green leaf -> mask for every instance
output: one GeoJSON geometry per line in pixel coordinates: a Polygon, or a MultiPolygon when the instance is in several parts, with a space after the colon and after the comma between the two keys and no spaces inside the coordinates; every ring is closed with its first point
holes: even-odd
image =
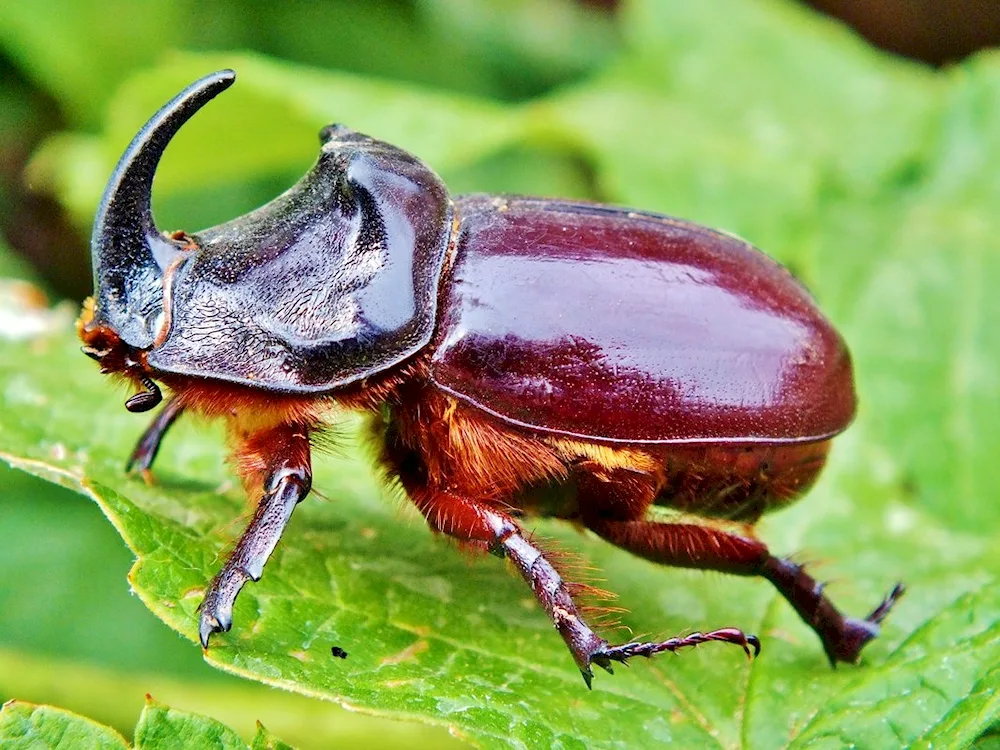
{"type": "MultiPolygon", "coordinates": [[[[572,739],[597,741],[611,730],[637,742],[667,735],[680,742],[734,744],[742,731],[765,731],[762,747],[789,730],[781,723],[810,715],[849,684],[856,671],[828,671],[812,636],[760,585],[734,580],[712,580],[708,591],[700,578],[656,568],[545,524],[541,529],[600,565],[632,611],[625,620],[639,633],[736,622],[766,638],[766,654],[749,669],[737,653],[706,648],[599,680],[596,691],[587,694],[570,659],[523,587],[490,559],[472,564],[377,497],[383,494],[371,472],[352,455],[318,465],[316,486],[337,502],[303,506],[261,584],[249,587],[236,607],[237,629],[216,641],[206,658],[229,671],[393,716],[444,722],[463,735],[496,746],[512,735],[530,746],[572,739]],[[351,654],[346,661],[334,660],[328,652],[336,644],[351,654]],[[663,593],[650,595],[653,581],[663,593]]],[[[15,363],[25,359],[16,344],[4,349],[5,412],[19,414],[18,424],[5,424],[0,449],[11,464],[80,491],[97,500],[140,559],[129,578],[138,595],[159,617],[194,641],[197,603],[225,545],[237,533],[242,501],[232,491],[216,492],[226,474],[220,462],[218,437],[182,424],[165,447],[159,470],[162,486],[153,488],[121,476],[121,457],[140,427],[96,374],[73,364],[80,359],[72,340],[63,336],[33,341],[35,367],[29,380],[15,363]],[[65,372],[76,371],[72,393],[62,386],[65,372]]],[[[893,504],[885,517],[831,488],[829,481],[807,502],[783,514],[784,524],[768,531],[786,547],[806,545],[832,555],[860,590],[845,599],[855,611],[870,603],[885,584],[871,572],[907,569],[913,591],[867,656],[877,663],[907,629],[927,620],[958,591],[980,589],[993,580],[983,543],[937,529],[914,510],[893,504]]],[[[835,485],[851,475],[842,459],[830,466],[835,485]]],[[[887,488],[876,485],[859,494],[872,499],[887,488]]]]}
{"type": "Polygon", "coordinates": [[[362,4],[347,0],[278,5],[257,0],[200,3],[189,0],[147,0],[140,5],[123,6],[113,0],[77,0],[69,5],[53,0],[37,0],[31,3],[4,3],[0,8],[0,45],[12,60],[58,102],[65,115],[76,125],[92,125],[98,122],[104,100],[135,70],[154,63],[172,50],[255,49],[287,60],[464,91],[521,99],[591,70],[615,52],[616,42],[610,20],[602,14],[588,13],[569,0],[519,0],[502,5],[457,3],[452,0],[369,0],[362,4]]]}
{"type": "Polygon", "coordinates": [[[258,722],[257,731],[251,744],[251,750],[293,750],[292,746],[287,744],[270,734],[264,726],[258,722]]]}
{"type": "Polygon", "coordinates": [[[4,704],[0,712],[0,744],[11,750],[35,750],[51,749],[67,750],[85,747],[97,750],[124,750],[128,748],[128,744],[123,737],[110,728],[102,726],[83,717],[49,706],[42,706],[12,700],[4,704]]]}
{"type": "MultiPolygon", "coordinates": [[[[9,700],[0,711],[0,745],[11,750],[26,750],[91,748],[95,750],[127,750],[130,746],[121,735],[84,717],[54,707],[9,700]]],[[[135,730],[134,750],[185,750],[189,748],[214,748],[218,750],[246,750],[249,746],[256,750],[285,750],[291,747],[274,737],[258,722],[252,745],[248,746],[236,732],[219,722],[198,714],[179,711],[157,702],[148,696],[135,730]]]]}
{"type": "Polygon", "coordinates": [[[68,4],[46,0],[29,3],[4,3],[0,8],[0,44],[31,78],[40,83],[57,98],[67,115],[77,124],[96,119],[95,104],[110,94],[129,68],[151,63],[165,46],[163,29],[175,27],[183,17],[182,7],[176,3],[154,2],[122,6],[112,0],[90,0],[68,4]]]}
{"type": "Polygon", "coordinates": [[[15,255],[11,249],[0,236],[0,279],[18,279],[33,280],[34,276],[33,272],[25,261],[15,255]]]}
{"type": "Polygon", "coordinates": [[[135,750],[182,750],[195,747],[212,748],[219,750],[244,750],[247,746],[236,732],[215,720],[200,715],[175,710],[159,703],[148,696],[146,705],[139,719],[135,732],[135,750]]]}

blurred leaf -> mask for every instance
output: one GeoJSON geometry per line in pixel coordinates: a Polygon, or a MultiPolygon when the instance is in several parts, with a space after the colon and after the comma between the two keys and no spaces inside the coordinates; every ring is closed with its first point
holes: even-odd
{"type": "Polygon", "coordinates": [[[834,172],[854,190],[880,185],[928,138],[933,121],[927,119],[940,86],[940,79],[924,67],[876,51],[840,25],[800,4],[778,0],[721,0],[714,8],[703,4],[638,0],[627,5],[623,21],[631,53],[617,74],[685,109],[697,111],[715,130],[731,133],[735,150],[755,150],[762,159],[791,162],[803,157],[814,170],[834,172]],[[706,54],[704,44],[710,44],[718,54],[706,54]],[[725,14],[726,23],[718,23],[719,13],[725,14]]]}
{"type": "Polygon", "coordinates": [[[37,131],[46,119],[46,109],[44,99],[31,89],[27,83],[11,75],[12,69],[0,57],[0,278],[16,278],[33,281],[37,276],[26,261],[11,246],[10,238],[16,237],[18,225],[24,225],[26,210],[15,203],[23,189],[21,185],[21,171],[38,139],[37,131]]]}
{"type": "Polygon", "coordinates": [[[0,45],[37,82],[59,100],[71,121],[86,124],[96,119],[100,105],[121,81],[125,72],[151,63],[169,40],[163,30],[179,28],[183,18],[183,6],[179,3],[156,2],[124,4],[111,0],[86,0],[82,2],[63,3],[56,0],[39,0],[29,3],[0,3],[0,45]]]}
{"type": "MultiPolygon", "coordinates": [[[[190,709],[213,716],[249,737],[255,722],[259,720],[288,741],[303,747],[363,747],[375,750],[412,750],[455,747],[459,744],[439,728],[389,720],[344,710],[337,706],[220,673],[201,661],[199,650],[190,648],[190,644],[175,637],[178,646],[183,646],[187,653],[178,653],[177,647],[168,651],[180,661],[196,661],[201,670],[186,669],[184,674],[149,665],[157,656],[141,653],[128,665],[113,669],[85,664],[64,655],[50,659],[0,649],[0,702],[13,697],[32,702],[48,702],[109,725],[130,737],[147,692],[176,708],[190,709]]],[[[74,571],[48,571],[53,578],[66,580],[74,571]]],[[[163,627],[161,622],[148,616],[148,625],[163,627]]],[[[77,495],[75,503],[86,506],[87,501],[77,495]]],[[[107,616],[115,616],[114,608],[106,605],[107,616]]]]}
{"type": "Polygon", "coordinates": [[[44,748],[61,748],[84,747],[100,750],[124,750],[129,747],[125,739],[109,728],[101,726],[83,717],[49,706],[40,706],[11,700],[0,709],[0,741],[6,747],[18,750],[40,750],[44,748]]]}
{"type": "Polygon", "coordinates": [[[609,60],[618,49],[619,43],[611,15],[571,0],[485,0],[476,4],[458,0],[418,0],[419,15],[432,34],[436,44],[447,44],[455,50],[451,63],[460,68],[472,63],[477,70],[490,77],[495,94],[510,99],[521,99],[577,77],[609,60]]]}
{"type": "Polygon", "coordinates": [[[109,173],[126,145],[150,115],[193,80],[213,70],[230,67],[239,71],[238,83],[186,125],[167,152],[156,178],[156,199],[192,188],[292,174],[297,179],[317,158],[319,129],[334,121],[350,122],[351,127],[412,150],[440,170],[457,169],[510,143],[517,137],[517,120],[513,112],[494,102],[438,92],[424,91],[401,84],[366,80],[347,74],[304,68],[247,55],[176,55],[155,70],[134,76],[114,100],[105,136],[64,135],[50,140],[37,156],[32,168],[33,180],[53,187],[65,205],[84,222],[91,218],[109,173]]]}
{"type": "MultiPolygon", "coordinates": [[[[121,735],[88,719],[54,707],[10,700],[0,711],[0,744],[12,750],[39,750],[43,748],[91,748],[95,750],[126,750],[130,746],[121,735]]],[[[247,750],[248,746],[236,732],[217,721],[201,715],[179,711],[158,703],[147,696],[147,701],[135,730],[135,750],[164,750],[194,748],[217,748],[221,750],[247,750]]],[[[284,750],[291,747],[271,736],[259,722],[252,747],[284,750]]]]}
{"type": "Polygon", "coordinates": [[[236,732],[219,722],[201,715],[179,711],[168,707],[147,696],[146,705],[139,719],[135,732],[135,750],[165,750],[201,747],[219,748],[219,750],[245,750],[247,746],[236,732]]]}
{"type": "Polygon", "coordinates": [[[1000,371],[996,368],[1000,346],[1000,298],[995,292],[1000,281],[1000,236],[994,207],[1000,199],[1000,180],[994,167],[1000,156],[1000,55],[984,56],[950,77],[952,87],[939,116],[940,136],[926,155],[926,177],[900,198],[900,211],[884,248],[870,247],[871,267],[849,329],[858,335],[857,357],[866,365],[862,371],[876,439],[894,450],[899,476],[910,485],[915,495],[945,523],[973,529],[996,526],[1000,505],[991,499],[1000,496],[1000,472],[992,467],[1000,445],[1000,371]],[[862,335],[874,325],[883,333],[878,337],[862,335]],[[915,419],[914,405],[923,413],[915,419]]]}
{"type": "Polygon", "coordinates": [[[534,95],[595,68],[617,50],[611,18],[582,9],[570,0],[519,0],[515,2],[455,3],[451,0],[365,0],[319,0],[307,3],[272,3],[261,0],[204,3],[193,0],[146,0],[140,4],[123,4],[110,0],[77,0],[69,4],[51,0],[0,4],[0,48],[59,103],[71,124],[90,127],[98,122],[106,98],[134,71],[157,61],[166,53],[177,50],[253,49],[291,61],[473,93],[513,99],[534,95]]]}
{"type": "Polygon", "coordinates": [[[16,256],[9,246],[5,243],[2,237],[0,237],[0,278],[4,278],[8,279],[13,278],[27,280],[29,281],[34,279],[34,274],[31,269],[20,257],[16,256]]]}
{"type": "Polygon", "coordinates": [[[579,155],[539,147],[522,146],[503,150],[462,169],[449,171],[448,187],[454,194],[482,192],[507,193],[524,193],[523,185],[531,185],[533,195],[596,200],[592,169],[579,155]]]}
{"type": "Polygon", "coordinates": [[[972,746],[973,750],[998,750],[1000,747],[1000,724],[994,724],[990,729],[979,738],[972,746]]]}
{"type": "MultiPolygon", "coordinates": [[[[115,669],[212,679],[217,673],[207,669],[174,633],[148,617],[146,610],[130,592],[123,576],[133,559],[115,532],[95,510],[70,491],[0,466],[0,484],[3,488],[0,534],[0,613],[0,642],[7,648],[103,664],[115,669]]],[[[11,681],[17,674],[0,667],[0,698],[25,697],[11,681]]],[[[7,387],[16,388],[16,383],[7,380],[7,387]]]]}
{"type": "Polygon", "coordinates": [[[316,0],[294,3],[252,2],[252,17],[247,18],[247,3],[228,2],[196,5],[192,11],[209,15],[216,26],[226,28],[228,33],[222,37],[197,32],[197,23],[190,24],[197,41],[176,46],[187,50],[251,49],[290,61],[413,83],[432,84],[438,87],[468,93],[496,93],[494,79],[474,55],[467,54],[462,39],[441,36],[424,21],[417,3],[404,0],[316,0]]]}

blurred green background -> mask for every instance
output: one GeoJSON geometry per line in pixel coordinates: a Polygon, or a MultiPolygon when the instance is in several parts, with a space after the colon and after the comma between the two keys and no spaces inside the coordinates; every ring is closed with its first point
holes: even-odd
{"type": "MultiPolygon", "coordinates": [[[[543,0],[383,0],[268,3],[236,2],[78,0],[69,2],[0,3],[0,275],[31,279],[53,299],[79,300],[90,291],[87,237],[97,191],[131,132],[152,111],[142,99],[144,72],[172,62],[177,51],[221,52],[217,59],[225,65],[228,51],[247,52],[322,69],[347,72],[373,81],[400,84],[421,92],[444,92],[467,104],[474,133],[442,132],[441,138],[497,139],[487,158],[462,158],[449,151],[436,163],[455,192],[478,190],[527,192],[605,200],[622,195],[598,164],[539,125],[529,144],[508,136],[499,124],[507,107],[575,86],[612,68],[624,45],[619,21],[628,3],[543,0]]],[[[197,650],[158,621],[129,593],[125,575],[132,557],[96,507],[76,494],[12,470],[0,469],[0,699],[13,697],[65,706],[130,733],[147,691],[166,703],[207,713],[249,734],[257,718],[289,742],[338,741],[385,747],[439,746],[453,741],[441,730],[365,717],[228,677],[204,665],[197,650]]],[[[178,189],[185,169],[165,159],[166,190],[154,200],[160,226],[194,229],[224,220],[263,203],[300,176],[312,159],[315,144],[297,130],[286,141],[241,143],[239,132],[226,135],[236,142],[213,166],[218,177],[198,180],[196,189],[178,189]],[[273,150],[275,166],[256,166],[248,180],[238,166],[227,174],[224,162],[237,163],[237,149],[273,150]]],[[[851,12],[851,20],[881,44],[935,63],[952,62],[996,39],[998,13],[990,3],[967,15],[946,10],[963,4],[847,3],[817,3],[832,13],[851,12]],[[930,39],[926,27],[945,30],[930,39]]],[[[673,210],[671,205],[643,205],[654,210],[673,210]]]]}

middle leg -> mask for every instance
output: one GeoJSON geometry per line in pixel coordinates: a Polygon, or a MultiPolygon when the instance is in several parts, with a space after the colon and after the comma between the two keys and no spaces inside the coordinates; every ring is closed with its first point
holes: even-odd
{"type": "Polygon", "coordinates": [[[751,647],[755,655],[760,651],[759,639],[734,628],[725,628],[706,633],[696,632],[680,638],[672,638],[659,642],[633,642],[613,646],[593,632],[583,619],[566,583],[541,550],[527,538],[513,518],[489,503],[477,501],[448,492],[410,486],[408,490],[412,499],[433,528],[460,540],[486,549],[498,556],[510,559],[550,618],[572,654],[586,683],[590,688],[593,675],[591,665],[596,664],[611,673],[611,661],[625,662],[635,656],[651,656],[666,651],[672,651],[713,641],[721,641],[739,645],[750,656],[751,647]]]}

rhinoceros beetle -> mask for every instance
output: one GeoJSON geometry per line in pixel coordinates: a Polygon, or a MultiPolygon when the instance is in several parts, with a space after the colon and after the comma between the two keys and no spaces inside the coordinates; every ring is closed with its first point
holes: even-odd
{"type": "Polygon", "coordinates": [[[131,411],[146,411],[162,400],[158,381],[173,393],[135,447],[129,466],[147,476],[165,433],[185,410],[225,419],[235,447],[234,463],[247,487],[260,498],[249,525],[208,589],[200,611],[200,641],[231,627],[233,602],[247,580],[258,580],[295,507],[311,491],[311,442],[338,406],[370,413],[384,464],[434,530],[512,561],[565,641],[589,687],[594,663],[610,672],[612,663],[718,640],[759,652],[759,640],[732,627],[654,642],[611,645],[588,626],[574,599],[575,587],[562,578],[539,545],[522,531],[521,517],[532,515],[567,519],[626,551],[660,564],[767,578],[817,634],[831,663],[855,661],[903,590],[900,584],[864,620],[843,616],[799,564],[772,555],[752,531],[760,515],[790,502],[811,486],[824,464],[832,437],[844,430],[856,412],[852,368],[847,346],[800,284],[781,266],[739,238],[667,216],[578,202],[495,195],[452,196],[431,168],[399,148],[334,124],[322,130],[319,161],[301,181],[262,209],[194,234],[158,231],[149,206],[154,172],[167,143],[196,111],[235,80],[233,71],[221,71],[195,82],[156,113],[130,144],[110,180],[96,218],[92,241],[95,291],[78,324],[86,353],[142,389],[125,403],[131,411]],[[675,521],[653,518],[655,507],[680,511],[675,521]]]}

